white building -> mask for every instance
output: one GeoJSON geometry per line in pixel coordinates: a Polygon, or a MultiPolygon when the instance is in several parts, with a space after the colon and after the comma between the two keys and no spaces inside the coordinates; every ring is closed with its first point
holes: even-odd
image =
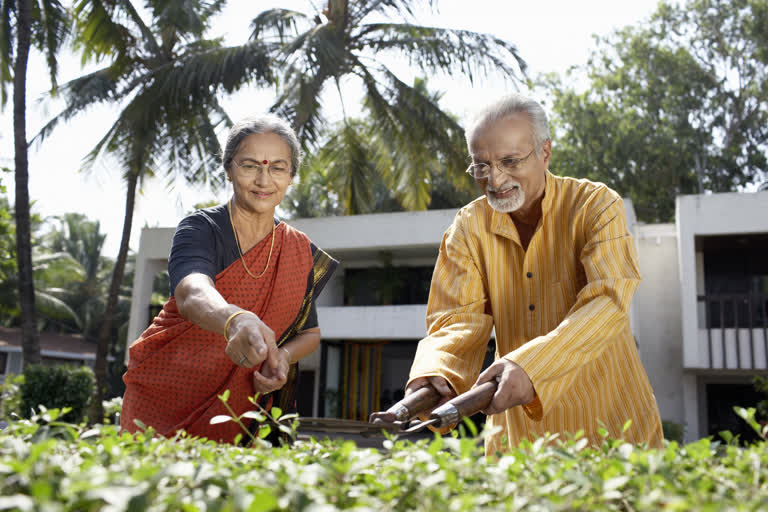
{"type": "MultiPolygon", "coordinates": [[[[625,201],[628,223],[636,241],[643,279],[632,306],[631,319],[640,354],[655,392],[663,420],[685,425],[687,441],[726,429],[738,431],[741,425],[732,413],[732,405],[751,405],[758,399],[751,386],[752,375],[768,372],[768,192],[678,197],[675,224],[637,224],[631,202],[625,201]]],[[[456,209],[293,220],[287,222],[309,235],[312,240],[342,263],[320,297],[318,311],[323,337],[322,348],[301,363],[299,405],[301,414],[365,419],[372,410],[385,408],[401,394],[417,342],[425,333],[425,312],[429,281],[443,232],[452,222],[456,209]]],[[[149,307],[153,276],[166,268],[174,228],[144,228],[140,240],[128,338],[133,341],[150,322],[149,307]]]]}

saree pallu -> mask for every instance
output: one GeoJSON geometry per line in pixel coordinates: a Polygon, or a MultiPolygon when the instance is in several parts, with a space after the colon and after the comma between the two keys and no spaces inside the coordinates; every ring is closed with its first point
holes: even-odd
{"type": "MultiPolygon", "coordinates": [[[[211,426],[210,419],[217,415],[231,415],[218,396],[229,389],[228,404],[237,415],[254,408],[248,398],[253,396],[252,373],[259,368],[243,368],[234,364],[225,353],[226,342],[222,334],[207,331],[180,316],[174,297],[172,296],[152,323],[130,347],[128,368],[123,378],[126,386],[121,417],[121,427],[132,433],[140,429],[134,419],[168,437],[183,429],[190,435],[231,443],[238,433],[244,434],[236,423],[229,421],[211,426]]],[[[261,279],[254,279],[247,274],[240,258],[216,276],[215,287],[227,302],[253,312],[274,331],[278,347],[301,331],[308,317],[312,302],[328,280],[337,262],[321,250],[313,246],[306,235],[283,223],[276,226],[272,262],[261,279]]],[[[272,240],[269,235],[243,255],[248,268],[265,268],[272,240]]]]}

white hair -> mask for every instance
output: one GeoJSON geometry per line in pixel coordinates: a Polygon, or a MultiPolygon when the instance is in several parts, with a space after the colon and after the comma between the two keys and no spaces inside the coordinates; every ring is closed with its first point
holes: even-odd
{"type": "Polygon", "coordinates": [[[523,113],[528,115],[531,123],[531,133],[536,156],[540,157],[543,144],[550,139],[549,127],[546,113],[541,105],[536,101],[528,97],[515,93],[503,97],[488,105],[478,112],[465,133],[468,145],[470,144],[477,131],[483,127],[517,113],[523,113]]]}
{"type": "Polygon", "coordinates": [[[252,134],[275,133],[289,146],[291,159],[291,177],[295,176],[301,164],[302,154],[299,141],[295,132],[287,121],[271,113],[266,113],[247,117],[237,122],[231,129],[227,138],[222,158],[222,164],[225,169],[229,170],[234,156],[239,148],[240,143],[248,136],[252,134]]]}

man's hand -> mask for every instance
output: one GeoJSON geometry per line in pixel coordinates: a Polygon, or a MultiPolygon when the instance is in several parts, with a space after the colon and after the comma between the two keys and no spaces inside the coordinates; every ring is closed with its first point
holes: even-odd
{"type": "Polygon", "coordinates": [[[258,371],[253,372],[253,382],[254,392],[265,394],[282,388],[286,384],[290,363],[290,356],[286,350],[279,349],[273,345],[269,350],[267,357],[258,371]]]}
{"type": "Polygon", "coordinates": [[[496,414],[515,406],[527,404],[535,398],[535,391],[532,383],[526,372],[518,365],[506,359],[502,358],[493,363],[483,372],[479,376],[474,386],[499,378],[497,389],[488,408],[482,411],[486,415],[496,414]]]}
{"type": "Polygon", "coordinates": [[[455,392],[451,387],[447,380],[442,377],[436,376],[431,376],[429,377],[420,377],[413,380],[405,389],[405,396],[407,396],[413,392],[425,386],[430,385],[435,388],[442,397],[438,405],[438,406],[457,396],[455,392]]]}

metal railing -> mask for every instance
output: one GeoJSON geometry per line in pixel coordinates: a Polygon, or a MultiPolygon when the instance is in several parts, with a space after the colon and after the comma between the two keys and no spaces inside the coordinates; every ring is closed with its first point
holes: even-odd
{"type": "Polygon", "coordinates": [[[764,294],[751,293],[749,294],[715,294],[701,295],[697,297],[698,303],[704,303],[705,316],[704,323],[707,333],[709,360],[709,367],[713,368],[713,358],[714,344],[718,336],[713,336],[713,330],[719,330],[720,346],[723,356],[723,366],[726,367],[726,329],[732,329],[735,336],[735,348],[738,368],[742,368],[740,330],[747,329],[749,338],[749,347],[750,369],[755,367],[754,341],[755,331],[762,332],[763,343],[765,347],[766,364],[768,367],[768,295],[764,294]]]}

